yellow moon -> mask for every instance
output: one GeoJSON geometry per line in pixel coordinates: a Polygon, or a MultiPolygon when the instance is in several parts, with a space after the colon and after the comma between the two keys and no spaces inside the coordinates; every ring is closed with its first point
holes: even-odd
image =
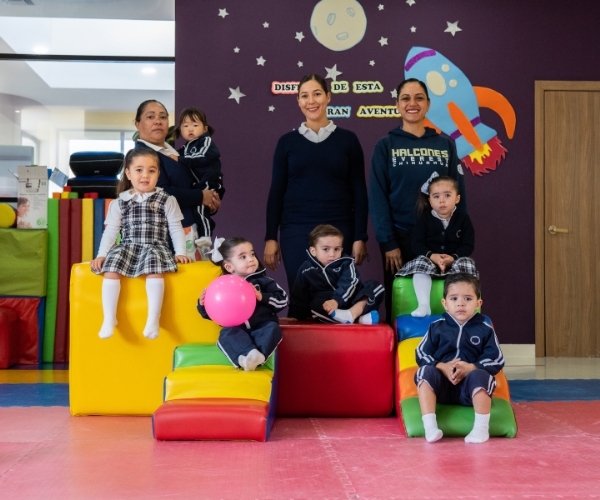
{"type": "Polygon", "coordinates": [[[315,6],[310,20],[311,30],[317,41],[332,51],[342,51],[347,50],[359,43],[362,39],[366,31],[367,23],[367,19],[363,8],[359,2],[355,0],[322,0],[315,6]]]}

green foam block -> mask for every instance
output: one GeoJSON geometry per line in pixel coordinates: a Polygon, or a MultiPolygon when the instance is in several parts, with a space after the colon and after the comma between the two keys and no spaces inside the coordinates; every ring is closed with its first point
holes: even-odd
{"type": "MultiPolygon", "coordinates": [[[[215,344],[199,343],[191,343],[179,346],[174,350],[173,369],[196,366],[217,365],[232,366],[232,364],[215,344]]],[[[275,355],[272,355],[261,368],[274,371],[274,361],[275,355]]]]}
{"type": "Polygon", "coordinates": [[[47,262],[47,252],[48,234],[46,229],[22,229],[0,228],[0,235],[0,292],[0,296],[46,297],[47,262]]]}
{"type": "MultiPolygon", "coordinates": [[[[396,318],[401,315],[409,314],[417,308],[418,304],[413,285],[412,277],[399,277],[394,279],[392,290],[392,317],[396,318]]],[[[431,302],[431,311],[432,315],[437,314],[443,314],[445,310],[441,303],[443,296],[443,291],[444,279],[432,279],[431,302]]]]}
{"type": "Polygon", "coordinates": [[[59,199],[48,199],[48,253],[47,255],[48,261],[46,307],[45,311],[44,328],[44,334],[42,356],[42,361],[48,363],[54,361],[54,348],[57,307],[58,285],[59,227],[59,199]]]}
{"type": "MultiPolygon", "coordinates": [[[[436,415],[438,426],[443,432],[445,437],[464,437],[471,431],[474,423],[474,407],[455,405],[438,405],[436,407],[436,415]]],[[[509,401],[501,398],[493,398],[490,417],[490,436],[513,438],[517,433],[517,426],[513,410],[509,401]]],[[[409,397],[401,401],[403,423],[408,437],[424,437],[424,430],[418,397],[409,397]]]]}

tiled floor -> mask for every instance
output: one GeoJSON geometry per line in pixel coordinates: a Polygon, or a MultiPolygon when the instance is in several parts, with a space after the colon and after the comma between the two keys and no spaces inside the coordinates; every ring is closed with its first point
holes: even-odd
{"type": "MultiPolygon", "coordinates": [[[[481,445],[468,445],[460,438],[445,438],[434,444],[406,437],[396,417],[367,419],[305,418],[277,419],[268,443],[232,442],[158,442],[153,439],[150,417],[71,417],[66,406],[0,407],[0,499],[29,498],[50,500],[112,498],[288,499],[505,498],[600,498],[600,401],[513,403],[519,430],[515,439],[495,438],[481,445]]],[[[505,370],[510,380],[563,379],[600,378],[600,359],[544,359],[529,367],[510,367],[505,370]]],[[[44,388],[46,384],[65,385],[69,379],[67,370],[0,370],[0,388],[24,384],[44,388]]]]}

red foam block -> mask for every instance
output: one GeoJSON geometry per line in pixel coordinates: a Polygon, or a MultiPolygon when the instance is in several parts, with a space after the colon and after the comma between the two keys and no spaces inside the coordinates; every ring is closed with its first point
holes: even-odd
{"type": "Polygon", "coordinates": [[[394,391],[394,356],[396,345],[393,329],[386,325],[332,325],[298,322],[288,322],[282,320],[283,339],[278,348],[278,416],[347,417],[380,417],[389,415],[393,409],[394,391]]]}
{"type": "MultiPolygon", "coordinates": [[[[11,364],[35,364],[39,362],[38,357],[39,339],[38,311],[40,304],[40,298],[26,297],[0,297],[0,308],[15,312],[17,319],[16,324],[11,323],[9,327],[10,341],[10,353],[11,364]]],[[[5,357],[2,352],[4,348],[0,347],[0,359],[5,357]]],[[[8,313],[10,318],[12,318],[12,314],[8,313]]]]}
{"type": "Polygon", "coordinates": [[[153,430],[155,439],[160,440],[232,440],[267,441],[267,419],[269,407],[268,403],[256,400],[207,398],[205,399],[189,399],[173,400],[165,402],[156,410],[153,416],[153,430]]]}
{"type": "Polygon", "coordinates": [[[12,309],[0,307],[0,369],[5,369],[17,363],[18,353],[18,323],[19,319],[17,313],[12,309]]]}

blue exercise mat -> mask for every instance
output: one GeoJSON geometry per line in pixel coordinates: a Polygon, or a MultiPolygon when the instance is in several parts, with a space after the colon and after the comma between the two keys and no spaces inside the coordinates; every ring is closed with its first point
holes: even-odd
{"type": "Polygon", "coordinates": [[[55,406],[69,407],[69,384],[61,383],[48,384],[42,383],[35,384],[0,384],[0,407],[25,407],[40,406],[44,407],[55,406]]]}
{"type": "Polygon", "coordinates": [[[600,400],[600,380],[594,379],[561,379],[557,380],[509,380],[510,397],[512,402],[524,402],[545,401],[549,402],[560,401],[583,401],[600,400]]]}

